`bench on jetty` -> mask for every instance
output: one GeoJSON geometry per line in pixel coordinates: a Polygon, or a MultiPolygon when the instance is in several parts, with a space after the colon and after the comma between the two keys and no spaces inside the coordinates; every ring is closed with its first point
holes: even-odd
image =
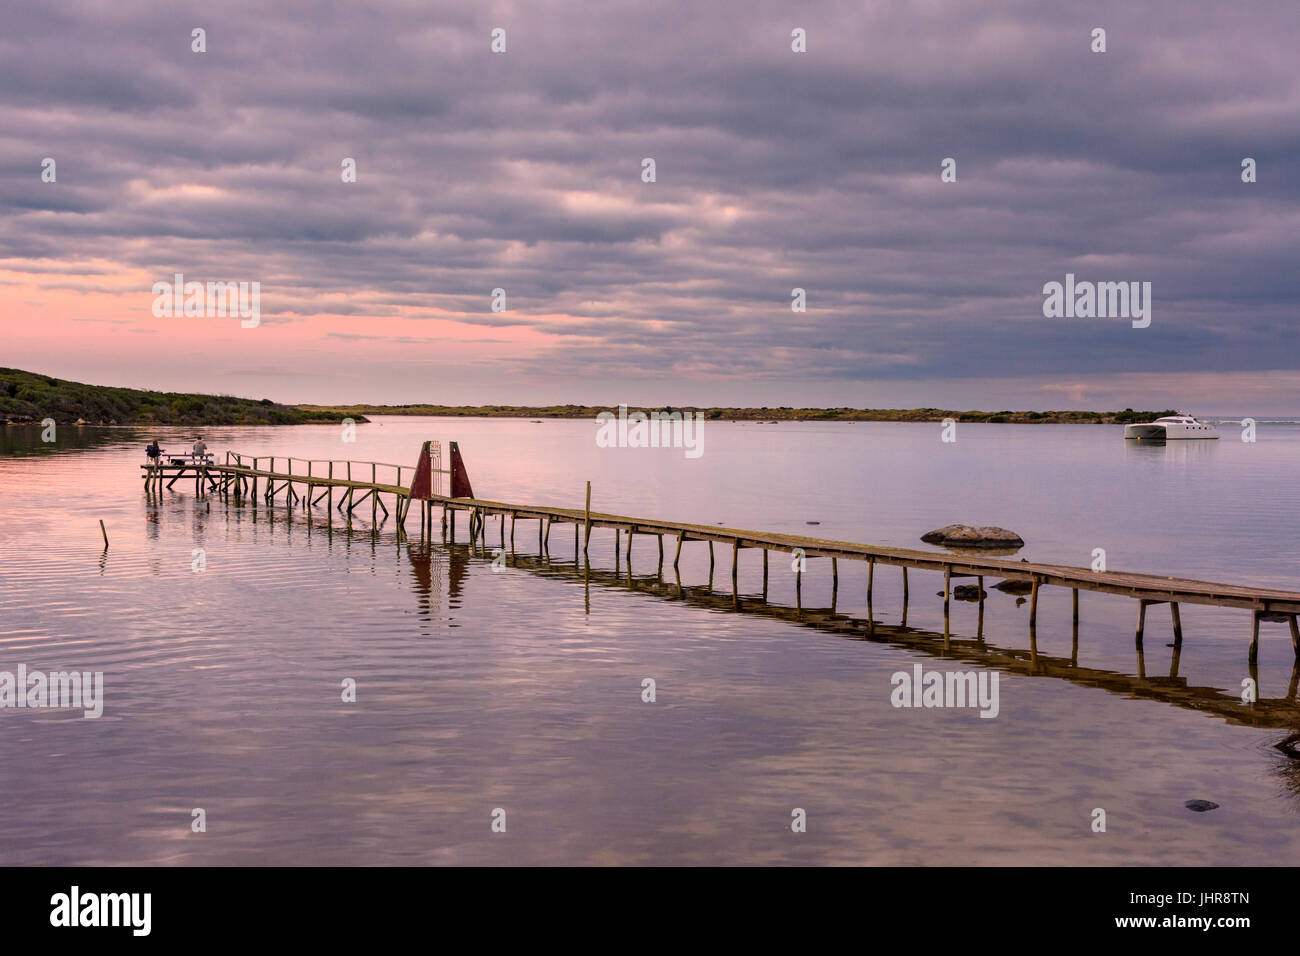
{"type": "MultiPolygon", "coordinates": [[[[976,577],[983,615],[983,579],[989,576],[1030,585],[1029,629],[1036,628],[1039,590],[1049,585],[1073,590],[1073,618],[1078,623],[1078,592],[1084,590],[1118,595],[1139,601],[1135,644],[1142,646],[1147,608],[1158,603],[1170,605],[1175,648],[1182,645],[1181,604],[1240,608],[1251,612],[1249,661],[1257,661],[1260,625],[1265,619],[1289,622],[1294,653],[1300,659],[1300,592],[1120,571],[1094,571],[1089,568],[886,547],[805,536],[643,518],[591,511],[589,481],[584,509],[508,503],[475,497],[456,443],[451,441],[448,467],[442,468],[441,442],[425,441],[415,467],[369,462],[247,456],[227,451],[225,464],[185,464],[167,487],[188,467],[196,472],[196,492],[205,493],[208,486],[222,494],[249,495],[256,506],[259,480],[265,483],[263,497],[269,504],[282,492],[287,503],[313,507],[325,498],[332,509],[335,489],[340,491],[339,511],[349,515],[367,498],[371,501],[372,528],[377,532],[377,508],[390,515],[380,496],[392,495],[399,533],[403,533],[411,503],[421,503],[421,533],[431,537],[434,509],[442,506],[442,530],[455,542],[457,512],[468,513],[470,539],[486,541],[485,518],[498,517],[502,548],[506,543],[505,519],[509,516],[511,548],[517,520],[538,520],[539,550],[548,550],[553,525],[573,524],[575,560],[580,546],[586,556],[592,528],[615,529],[615,551],[624,532],[629,562],[634,535],[655,535],[662,567],[665,534],[676,539],[673,567],[677,569],[685,542],[708,542],[712,574],[715,544],[729,546],[732,556],[731,580],[735,592],[741,549],[762,550],[764,590],[767,584],[769,551],[789,553],[799,558],[830,558],[833,588],[838,589],[839,561],[861,561],[866,565],[867,607],[871,607],[876,565],[900,567],[906,608],[909,569],[944,574],[944,636],[948,636],[952,578],[976,577]],[[449,494],[442,494],[442,476],[449,476],[449,494]],[[409,474],[410,485],[403,484],[403,472],[409,474]]],[[[146,484],[161,481],[165,466],[144,466],[146,484]]],[[[796,598],[801,602],[804,560],[796,561],[796,598]]]]}

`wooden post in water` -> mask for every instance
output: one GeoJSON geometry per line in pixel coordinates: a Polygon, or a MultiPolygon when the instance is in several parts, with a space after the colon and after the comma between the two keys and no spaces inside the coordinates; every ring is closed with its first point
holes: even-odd
{"type": "Polygon", "coordinates": [[[909,593],[908,580],[908,568],[904,565],[902,569],[903,591],[903,599],[904,607],[905,609],[908,602],[909,593]]]}
{"type": "Polygon", "coordinates": [[[1179,604],[1176,602],[1170,602],[1171,615],[1174,634],[1174,648],[1181,647],[1182,641],[1182,631],[1179,604]]]}
{"type": "Polygon", "coordinates": [[[868,559],[867,601],[868,612],[872,608],[873,590],[874,566],[875,560],[873,556],[868,559]]]}
{"type": "Polygon", "coordinates": [[[765,547],[762,549],[763,563],[763,576],[762,583],[763,599],[767,600],[768,581],[769,549],[765,547]]]}
{"type": "MultiPolygon", "coordinates": [[[[1136,631],[1135,642],[1138,647],[1142,646],[1143,640],[1145,617],[1147,602],[1144,600],[1139,600],[1139,611],[1136,631]]],[[[1256,617],[1255,628],[1256,637],[1258,632],[1258,621],[1256,617]]]]}
{"type": "MultiPolygon", "coordinates": [[[[1290,631],[1293,644],[1293,649],[1297,660],[1300,660],[1300,624],[1297,623],[1297,614],[1291,614],[1288,618],[1290,631]]],[[[1293,681],[1294,681],[1297,670],[1293,668],[1293,681]]],[[[1294,697],[1296,693],[1292,692],[1289,696],[1294,697]]]]}
{"type": "Polygon", "coordinates": [[[802,575],[803,559],[795,561],[796,585],[797,610],[802,611],[802,598],[801,594],[802,584],[802,575]]]}
{"type": "Polygon", "coordinates": [[[945,566],[944,573],[944,635],[946,639],[949,635],[950,625],[950,605],[951,583],[951,566],[945,566]]]}
{"type": "Polygon", "coordinates": [[[1258,647],[1260,618],[1261,612],[1257,610],[1252,610],[1252,616],[1251,639],[1248,658],[1250,663],[1255,663],[1258,658],[1258,647]]]}
{"type": "Polygon", "coordinates": [[[1079,590],[1076,588],[1072,589],[1073,595],[1072,601],[1073,605],[1073,613],[1072,620],[1073,624],[1077,626],[1079,619],[1079,590]]]}
{"type": "Polygon", "coordinates": [[[733,540],[733,561],[732,572],[733,596],[738,595],[738,565],[739,543],[739,537],[733,540]]]}
{"type": "Polygon", "coordinates": [[[673,567],[675,571],[678,569],[679,565],[680,556],[684,539],[684,532],[679,532],[677,538],[673,567]]]}
{"type": "Polygon", "coordinates": [[[1029,620],[1031,631],[1036,628],[1036,616],[1038,600],[1039,584],[1039,578],[1035,574],[1032,578],[1030,615],[1029,620]]]}
{"type": "MultiPolygon", "coordinates": [[[[100,524],[105,546],[105,550],[108,550],[109,546],[109,543],[103,519],[99,519],[100,524]]],[[[1294,621],[1294,617],[1292,620],[1294,621]]]]}
{"type": "Polygon", "coordinates": [[[589,479],[586,484],[585,526],[583,545],[583,552],[584,558],[587,556],[591,526],[590,522],[591,484],[589,479]]]}

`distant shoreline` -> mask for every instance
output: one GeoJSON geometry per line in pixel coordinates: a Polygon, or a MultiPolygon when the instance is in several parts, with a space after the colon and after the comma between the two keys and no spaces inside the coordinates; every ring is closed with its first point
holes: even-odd
{"type": "MultiPolygon", "coordinates": [[[[427,404],[387,405],[362,404],[340,405],[288,404],[227,396],[164,392],[83,384],[16,369],[0,368],[0,420],[7,425],[37,425],[49,418],[60,424],[205,427],[257,425],[336,424],[348,419],[360,425],[371,415],[535,419],[595,419],[600,412],[617,412],[619,405],[449,405],[427,404]]],[[[829,421],[866,422],[939,422],[949,419],[965,423],[1052,424],[1124,424],[1151,420],[1177,412],[1127,409],[1107,412],[1076,410],[1020,411],[953,410],[929,407],[906,409],[873,409],[865,408],[666,406],[628,406],[628,413],[701,413],[706,420],[742,422],[829,421]]]]}
{"type": "MultiPolygon", "coordinates": [[[[1078,411],[963,411],[933,408],[889,409],[762,407],[628,406],[628,414],[659,412],[703,413],[706,420],[742,422],[800,422],[823,421],[872,422],[940,422],[950,417],[958,422],[1028,424],[1124,424],[1176,414],[1174,410],[1156,411],[1135,411],[1130,409],[1114,412],[1078,411]]],[[[516,419],[593,419],[602,412],[617,412],[619,406],[577,405],[540,406],[536,407],[495,405],[461,406],[420,404],[395,406],[379,405],[298,405],[294,407],[310,414],[326,414],[353,417],[364,415],[509,418],[516,419]]]]}

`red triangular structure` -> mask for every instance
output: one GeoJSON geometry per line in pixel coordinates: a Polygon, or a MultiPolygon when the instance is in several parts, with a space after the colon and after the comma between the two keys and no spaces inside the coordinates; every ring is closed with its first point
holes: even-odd
{"type": "Polygon", "coordinates": [[[474,494],[462,459],[456,442],[450,442],[450,455],[451,485],[450,498],[473,498],[474,494]]]}
{"type": "Polygon", "coordinates": [[[411,485],[410,497],[416,499],[430,499],[432,489],[432,476],[430,454],[431,441],[425,441],[421,449],[416,468],[416,472],[411,485]]]}

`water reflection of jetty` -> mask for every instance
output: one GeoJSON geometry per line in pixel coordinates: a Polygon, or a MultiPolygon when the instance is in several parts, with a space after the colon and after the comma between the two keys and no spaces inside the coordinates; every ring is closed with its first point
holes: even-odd
{"type": "MultiPolygon", "coordinates": [[[[1180,648],[1173,648],[1167,676],[1148,675],[1144,650],[1136,647],[1135,675],[1078,665],[1078,629],[1074,633],[1070,658],[1040,654],[1033,632],[1027,648],[1004,648],[988,643],[981,634],[970,639],[907,626],[905,603],[900,624],[888,624],[874,618],[848,615],[833,607],[798,607],[771,603],[761,593],[745,594],[714,590],[712,583],[686,586],[675,573],[669,581],[661,574],[632,574],[629,569],[596,569],[585,563],[542,555],[514,553],[507,557],[509,567],[558,578],[583,582],[585,586],[631,591],[710,610],[757,615],[858,640],[889,644],[947,660],[961,661],[1028,676],[1057,678],[1127,697],[1149,699],[1213,714],[1231,723],[1268,728],[1300,728],[1300,663],[1293,665],[1286,696],[1242,703],[1239,692],[1191,684],[1179,674],[1180,648]]],[[[467,546],[447,545],[452,552],[460,551],[487,560],[492,555],[473,551],[467,546]]],[[[1252,665],[1249,671],[1259,687],[1257,667],[1252,665]]]]}

